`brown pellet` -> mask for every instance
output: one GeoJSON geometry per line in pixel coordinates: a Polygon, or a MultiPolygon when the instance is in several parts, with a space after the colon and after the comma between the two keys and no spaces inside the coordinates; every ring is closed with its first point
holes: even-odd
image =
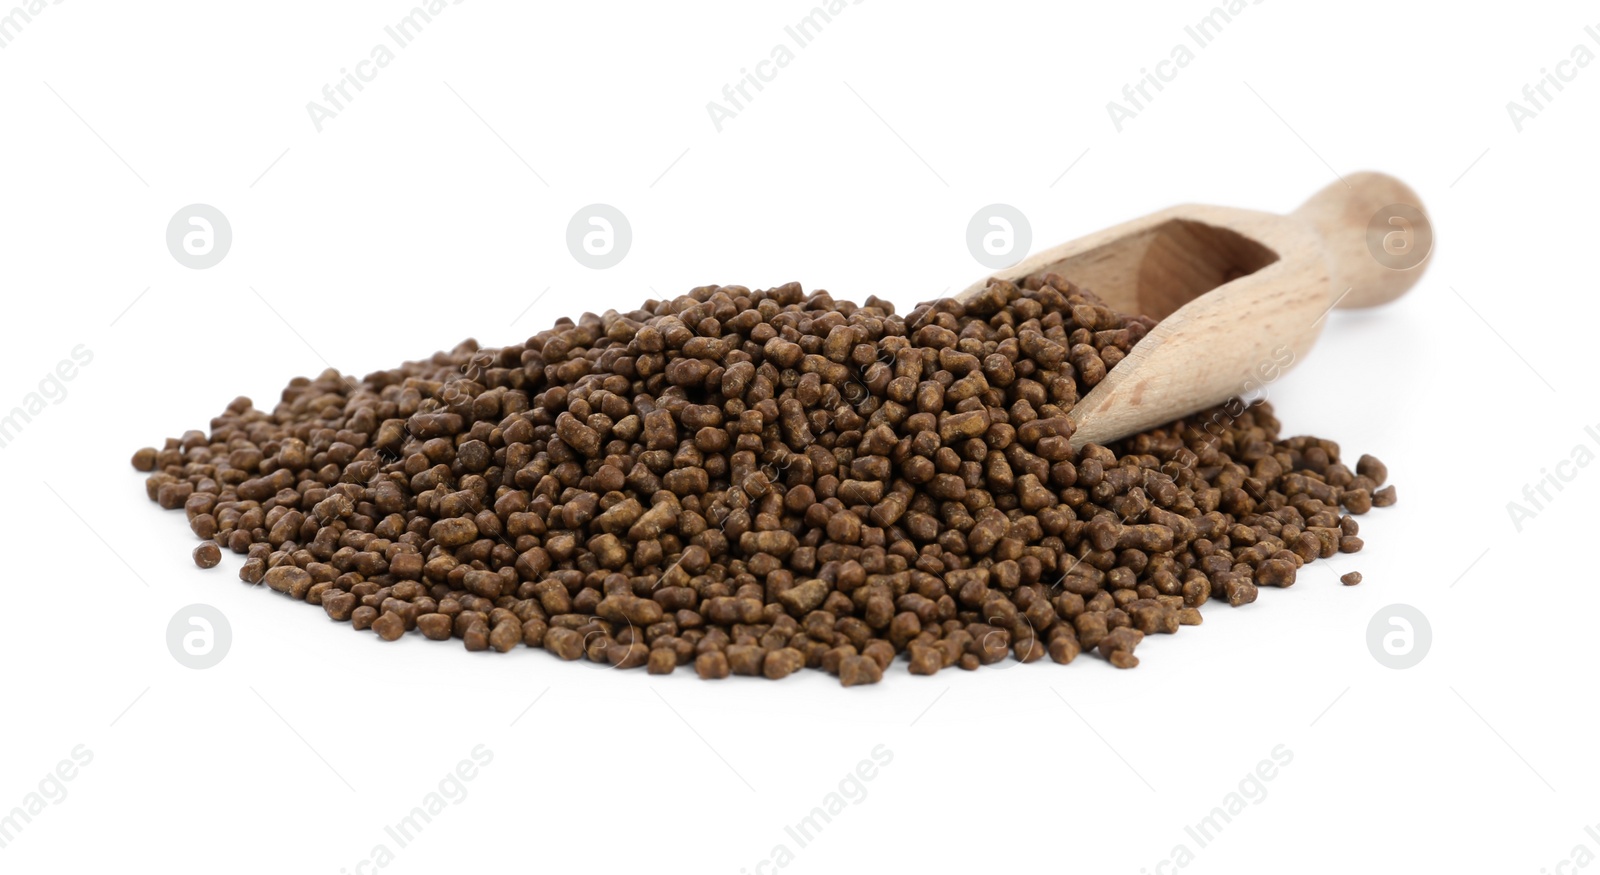
{"type": "Polygon", "coordinates": [[[868,656],[852,656],[844,659],[840,664],[839,673],[841,685],[846,687],[878,683],[882,680],[883,670],[879,663],[868,656]]]}
{"type": "Polygon", "coordinates": [[[702,679],[720,679],[727,678],[731,672],[731,667],[725,654],[721,651],[709,651],[700,654],[695,660],[695,669],[698,676],[702,679]]]}
{"type": "Polygon", "coordinates": [[[371,628],[375,631],[382,640],[391,642],[399,639],[406,630],[405,620],[396,612],[385,612],[372,622],[371,628]]]}
{"type": "Polygon", "coordinates": [[[1271,559],[1259,564],[1256,573],[1256,581],[1258,585],[1281,587],[1286,587],[1295,583],[1297,568],[1291,561],[1283,559],[1271,559]]]}
{"type": "Polygon", "coordinates": [[[1353,571],[1340,576],[1341,583],[1346,586],[1354,586],[1360,584],[1363,578],[1360,572],[1353,571]]]}
{"type": "Polygon", "coordinates": [[[908,648],[910,673],[921,675],[931,675],[936,673],[944,667],[943,656],[938,648],[928,644],[912,643],[908,648]]]}
{"type": "Polygon", "coordinates": [[[1052,661],[1062,664],[1071,663],[1080,653],[1080,645],[1076,638],[1069,636],[1053,638],[1049,643],[1047,649],[1052,661]]]}
{"type": "Polygon", "coordinates": [[[416,620],[417,628],[422,632],[424,636],[432,640],[444,640],[450,638],[452,633],[452,619],[444,614],[434,613],[419,615],[416,620]]]}
{"type": "Polygon", "coordinates": [[[762,673],[767,679],[778,680],[784,678],[805,666],[806,660],[804,654],[797,649],[789,647],[768,651],[763,662],[762,673]]]}
{"type": "Polygon", "coordinates": [[[574,630],[560,627],[550,629],[546,634],[544,640],[544,648],[561,659],[571,661],[580,658],[583,654],[583,636],[574,630]]]}
{"type": "Polygon", "coordinates": [[[1370,454],[1364,454],[1358,460],[1356,468],[1357,474],[1368,478],[1377,486],[1382,486],[1387,479],[1388,473],[1386,465],[1370,454]]]}
{"type": "Polygon", "coordinates": [[[676,653],[671,649],[663,647],[658,647],[649,651],[646,667],[649,674],[669,674],[674,671],[678,663],[676,653]]]}
{"type": "Polygon", "coordinates": [[[494,625],[489,635],[489,645],[495,650],[502,653],[510,651],[523,642],[523,632],[521,623],[513,617],[505,617],[494,625]]]}
{"type": "Polygon", "coordinates": [[[217,544],[211,541],[206,541],[195,548],[192,555],[194,563],[201,568],[213,568],[221,562],[221,552],[217,544]]]}
{"type": "Polygon", "coordinates": [[[710,285],[624,313],[582,314],[508,347],[482,348],[474,341],[355,381],[332,371],[292,380],[270,409],[238,397],[211,424],[132,454],[152,502],[186,512],[199,567],[216,566],[224,546],[245,556],[239,578],[323,607],[327,616],[393,641],[414,627],[430,640],[459,638],[467,651],[547,650],[559,658],[665,674],[692,661],[698,677],[786,677],[808,667],[836,674],[844,686],[878,683],[902,659],[913,675],[1046,658],[1068,664],[1087,649],[1126,669],[1141,638],[1197,625],[1211,600],[1249,605],[1263,588],[1292,585],[1304,564],[1363,547],[1355,517],[1396,502],[1386,465],[1365,454],[1350,467],[1331,440],[1283,436],[1269,405],[1236,401],[1104,446],[1072,447],[1072,407],[1121,363],[1156,322],[1115,312],[1093,294],[1052,273],[989,283],[973,300],[925,302],[904,315],[876,296],[857,306],[792,283],[766,290],[710,285]]]}
{"type": "Polygon", "coordinates": [[[311,575],[303,569],[292,565],[280,565],[266,570],[264,581],[273,590],[287,594],[297,599],[303,598],[314,581],[311,575]]]}
{"type": "Polygon", "coordinates": [[[733,674],[749,676],[756,676],[761,675],[766,654],[762,647],[756,644],[737,644],[729,646],[726,650],[727,661],[733,674]]]}

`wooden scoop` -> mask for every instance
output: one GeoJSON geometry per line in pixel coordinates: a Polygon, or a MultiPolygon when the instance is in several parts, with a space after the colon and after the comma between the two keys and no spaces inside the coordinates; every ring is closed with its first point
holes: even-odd
{"type": "MultiPolygon", "coordinates": [[[[1071,445],[1103,444],[1188,415],[1236,397],[1254,395],[1308,353],[1333,307],[1360,308],[1391,302],[1412,287],[1424,270],[1433,235],[1417,195],[1403,182],[1383,174],[1366,172],[1347,176],[1316,193],[1289,216],[1205,205],[1177,206],[1041,252],[993,276],[1014,281],[1039,272],[1053,272],[1094,293],[1117,311],[1146,315],[1160,321],[1068,414],[1077,427],[1071,445]]],[[[987,277],[957,295],[968,300],[987,286],[987,277]]]]}

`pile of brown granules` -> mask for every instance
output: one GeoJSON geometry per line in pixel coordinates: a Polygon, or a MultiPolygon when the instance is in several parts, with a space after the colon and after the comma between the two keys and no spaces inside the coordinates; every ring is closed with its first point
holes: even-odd
{"type": "Polygon", "coordinates": [[[1044,274],[1017,285],[997,280],[974,301],[937,300],[901,317],[875,296],[859,307],[792,283],[765,291],[714,285],[629,313],[566,319],[519,345],[481,350],[475,342],[356,381],[333,372],[292,381],[270,413],[239,397],[210,426],[133,456],[153,501],[185,511],[198,538],[197,565],[216,566],[222,546],[247,556],[239,577],[323,607],[328,616],[392,642],[414,628],[430,639],[460,638],[468,650],[542,648],[558,656],[667,673],[689,663],[703,679],[738,674],[782,678],[804,667],[824,668],[847,686],[875,682],[901,653],[915,675],[1046,656],[1065,664],[1087,649],[1126,669],[1142,636],[1196,624],[1208,600],[1247,605],[1262,586],[1289,587],[1303,563],[1362,548],[1352,516],[1396,500],[1381,462],[1364,455],[1352,472],[1331,440],[1283,437],[1267,405],[1227,405],[1110,445],[1072,449],[1067,412],[1154,324],[1117,313],[1060,277],[1044,274]]]}

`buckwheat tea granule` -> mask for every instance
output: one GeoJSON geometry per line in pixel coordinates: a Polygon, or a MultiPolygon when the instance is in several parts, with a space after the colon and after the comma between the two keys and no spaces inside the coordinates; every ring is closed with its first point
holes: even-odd
{"type": "Polygon", "coordinates": [[[1305,563],[1362,548],[1355,516],[1395,502],[1383,463],[1363,455],[1352,472],[1331,440],[1284,436],[1268,405],[1234,402],[1105,446],[1072,447],[1068,412],[1155,323],[1119,313],[1055,274],[992,283],[973,302],[931,301],[902,316],[876,296],[859,306],[790,284],[765,290],[713,285],[630,312],[567,319],[517,345],[484,349],[474,342],[356,380],[333,372],[292,380],[270,412],[240,397],[209,425],[133,455],[152,501],[184,512],[201,544],[194,562],[211,568],[225,547],[245,557],[240,578],[322,607],[328,616],[392,642],[412,631],[477,650],[545,649],[562,660],[587,660],[664,675],[686,665],[704,679],[743,675],[780,679],[808,667],[835,674],[845,686],[877,683],[897,658],[919,676],[1015,660],[1068,662],[1088,651],[1130,669],[1142,638],[1201,623],[1202,605],[1253,603],[1261,587],[1290,587],[1305,563]]]}

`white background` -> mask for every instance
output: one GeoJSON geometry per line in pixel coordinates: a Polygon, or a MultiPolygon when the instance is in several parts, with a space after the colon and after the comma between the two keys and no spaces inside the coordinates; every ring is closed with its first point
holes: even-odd
{"type": "Polygon", "coordinates": [[[447,8],[319,133],[305,108],[409,11],[408,3],[63,3],[44,7],[0,52],[0,292],[5,306],[0,412],[20,403],[80,343],[94,358],[5,448],[0,816],[82,743],[94,758],[0,853],[3,872],[117,871],[140,859],[168,871],[354,872],[384,842],[396,873],[478,868],[772,873],[775,845],[794,852],[784,871],[1012,869],[1167,873],[1180,842],[1194,854],[1185,871],[1560,871],[1600,820],[1593,738],[1596,594],[1592,531],[1599,472],[1585,469],[1518,532],[1505,506],[1572,453],[1600,417],[1593,386],[1595,142],[1600,65],[1586,67],[1518,133],[1504,105],[1600,28],[1593,5],[1551,2],[1470,14],[1433,4],[1264,2],[1247,8],[1119,133],[1105,108],[1209,11],[1209,4],[861,3],[847,7],[718,133],[705,106],[771,50],[811,3],[522,4],[476,0],[447,8]],[[1011,203],[1031,218],[1035,250],[1180,201],[1287,211],[1339,174],[1369,168],[1392,172],[1422,193],[1438,242],[1425,277],[1405,300],[1377,311],[1334,313],[1313,356],[1270,390],[1287,432],[1317,434],[1386,460],[1401,503],[1361,518],[1365,551],[1307,567],[1294,587],[1141,646],[1141,668],[1118,672],[1098,657],[919,678],[898,667],[880,686],[845,690],[819,671],[778,682],[605,671],[531,651],[474,654],[413,635],[391,645],[237,578],[238,556],[200,572],[183,516],[148,503],[129,454],[206,423],[239,393],[269,408],[286,380],[333,365],[359,375],[475,337],[488,346],[520,340],[564,315],[622,307],[705,283],[804,283],[856,301],[874,293],[907,307],[984,274],[965,247],[966,222],[984,204],[1011,203]],[[564,245],[568,218],[594,201],[615,205],[632,220],[633,250],[611,270],[581,268],[564,245]],[[209,271],[180,267],[163,243],[168,219],[194,202],[215,205],[232,220],[233,250],[209,271]],[[233,647],[215,669],[184,669],[166,650],[167,621],[191,603],[212,604],[231,620],[233,647]],[[1416,606],[1432,622],[1432,649],[1415,669],[1385,669],[1366,649],[1368,620],[1394,602],[1416,606]],[[384,834],[481,743],[494,760],[404,849],[384,834]],[[785,833],[881,743],[894,758],[806,848],[785,833]],[[1208,846],[1186,834],[1279,744],[1294,758],[1208,846]]]}

